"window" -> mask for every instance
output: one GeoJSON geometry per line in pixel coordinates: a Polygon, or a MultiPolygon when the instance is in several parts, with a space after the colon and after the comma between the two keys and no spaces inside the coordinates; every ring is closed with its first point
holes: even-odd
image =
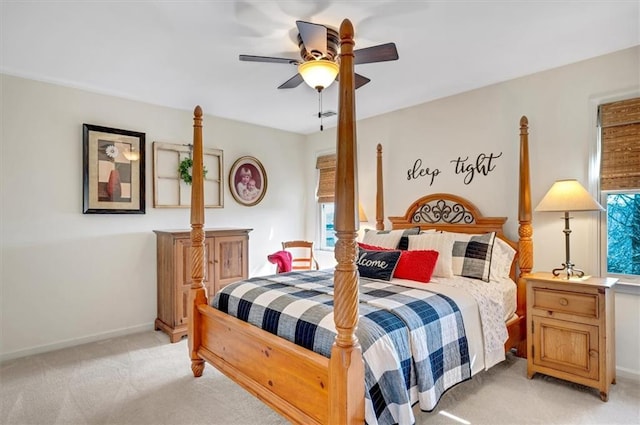
{"type": "Polygon", "coordinates": [[[336,240],[334,226],[334,203],[320,203],[320,249],[325,250],[334,250],[336,240]]]}
{"type": "Polygon", "coordinates": [[[640,191],[630,192],[608,193],[603,194],[606,203],[607,215],[607,273],[640,276],[640,191]]]}
{"type": "Polygon", "coordinates": [[[336,156],[334,154],[318,156],[316,166],[318,170],[318,179],[317,196],[320,212],[319,216],[320,218],[320,236],[319,247],[323,250],[333,250],[336,242],[334,226],[334,200],[335,188],[336,156]]]}
{"type": "Polygon", "coordinates": [[[625,282],[640,283],[640,97],[601,105],[599,109],[600,143],[600,178],[601,204],[607,208],[607,219],[602,228],[603,247],[602,252],[602,264],[606,266],[606,273],[617,275],[625,282]]]}

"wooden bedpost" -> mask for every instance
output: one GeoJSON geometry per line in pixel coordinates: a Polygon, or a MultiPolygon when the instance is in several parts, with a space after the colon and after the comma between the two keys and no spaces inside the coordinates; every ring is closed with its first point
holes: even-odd
{"type": "Polygon", "coordinates": [[[520,168],[519,191],[519,227],[518,231],[519,237],[519,258],[518,262],[519,268],[519,273],[517,279],[518,303],[516,313],[522,318],[522,337],[520,342],[517,347],[517,355],[521,357],[526,357],[527,350],[526,345],[526,303],[526,282],[523,276],[527,274],[532,270],[533,264],[533,245],[532,238],[533,230],[532,223],[530,181],[528,144],[528,120],[526,116],[522,116],[520,120],[520,168]]]}
{"type": "Polygon", "coordinates": [[[376,230],[384,230],[384,196],[383,183],[382,160],[382,148],[381,144],[377,144],[377,179],[376,202],[376,230]]]}
{"type": "Polygon", "coordinates": [[[331,352],[329,367],[329,401],[328,424],[364,424],[364,367],[361,350],[355,331],[358,321],[359,305],[358,286],[358,271],[356,263],[357,248],[356,244],[358,217],[357,168],[355,114],[354,39],[354,31],[351,22],[345,18],[340,26],[341,57],[339,75],[339,109],[337,141],[337,157],[335,195],[335,225],[337,240],[335,247],[335,256],[337,263],[334,274],[334,318],[337,334],[331,352]]]}
{"type": "Polygon", "coordinates": [[[189,294],[188,317],[188,343],[192,369],[194,376],[198,377],[202,375],[204,368],[204,361],[197,353],[201,343],[201,320],[198,305],[207,304],[207,295],[203,284],[205,267],[204,260],[204,242],[205,238],[204,225],[204,203],[203,170],[202,113],[200,106],[195,106],[194,115],[192,184],[191,191],[191,272],[192,282],[189,294]]]}

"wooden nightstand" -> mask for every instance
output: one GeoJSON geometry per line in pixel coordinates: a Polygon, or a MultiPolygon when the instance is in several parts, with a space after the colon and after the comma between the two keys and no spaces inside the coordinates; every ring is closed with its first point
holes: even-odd
{"type": "Polygon", "coordinates": [[[530,379],[537,372],[598,389],[602,400],[607,402],[610,384],[615,383],[615,363],[614,292],[612,288],[618,279],[592,277],[584,280],[572,279],[568,280],[555,277],[550,273],[534,273],[526,276],[527,284],[527,374],[530,379]]]}

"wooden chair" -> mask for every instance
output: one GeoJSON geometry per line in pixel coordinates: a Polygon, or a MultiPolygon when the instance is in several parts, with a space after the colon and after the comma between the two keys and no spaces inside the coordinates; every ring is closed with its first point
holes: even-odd
{"type": "Polygon", "coordinates": [[[317,261],[314,256],[313,245],[315,243],[308,241],[297,240],[293,241],[288,241],[282,242],[282,249],[288,251],[292,254],[292,270],[318,270],[319,266],[317,261]]]}

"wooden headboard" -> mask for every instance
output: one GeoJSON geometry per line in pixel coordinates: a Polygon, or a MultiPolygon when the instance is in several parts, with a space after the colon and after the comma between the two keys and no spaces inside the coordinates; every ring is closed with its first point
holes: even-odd
{"type": "MultiPolygon", "coordinates": [[[[436,193],[421,197],[410,205],[404,216],[389,217],[393,229],[401,229],[419,226],[422,230],[431,229],[464,233],[493,232],[507,240],[503,232],[503,226],[508,217],[484,217],[473,203],[461,197],[446,193],[436,193]]],[[[517,242],[512,242],[513,247],[517,247],[517,242]]]]}

